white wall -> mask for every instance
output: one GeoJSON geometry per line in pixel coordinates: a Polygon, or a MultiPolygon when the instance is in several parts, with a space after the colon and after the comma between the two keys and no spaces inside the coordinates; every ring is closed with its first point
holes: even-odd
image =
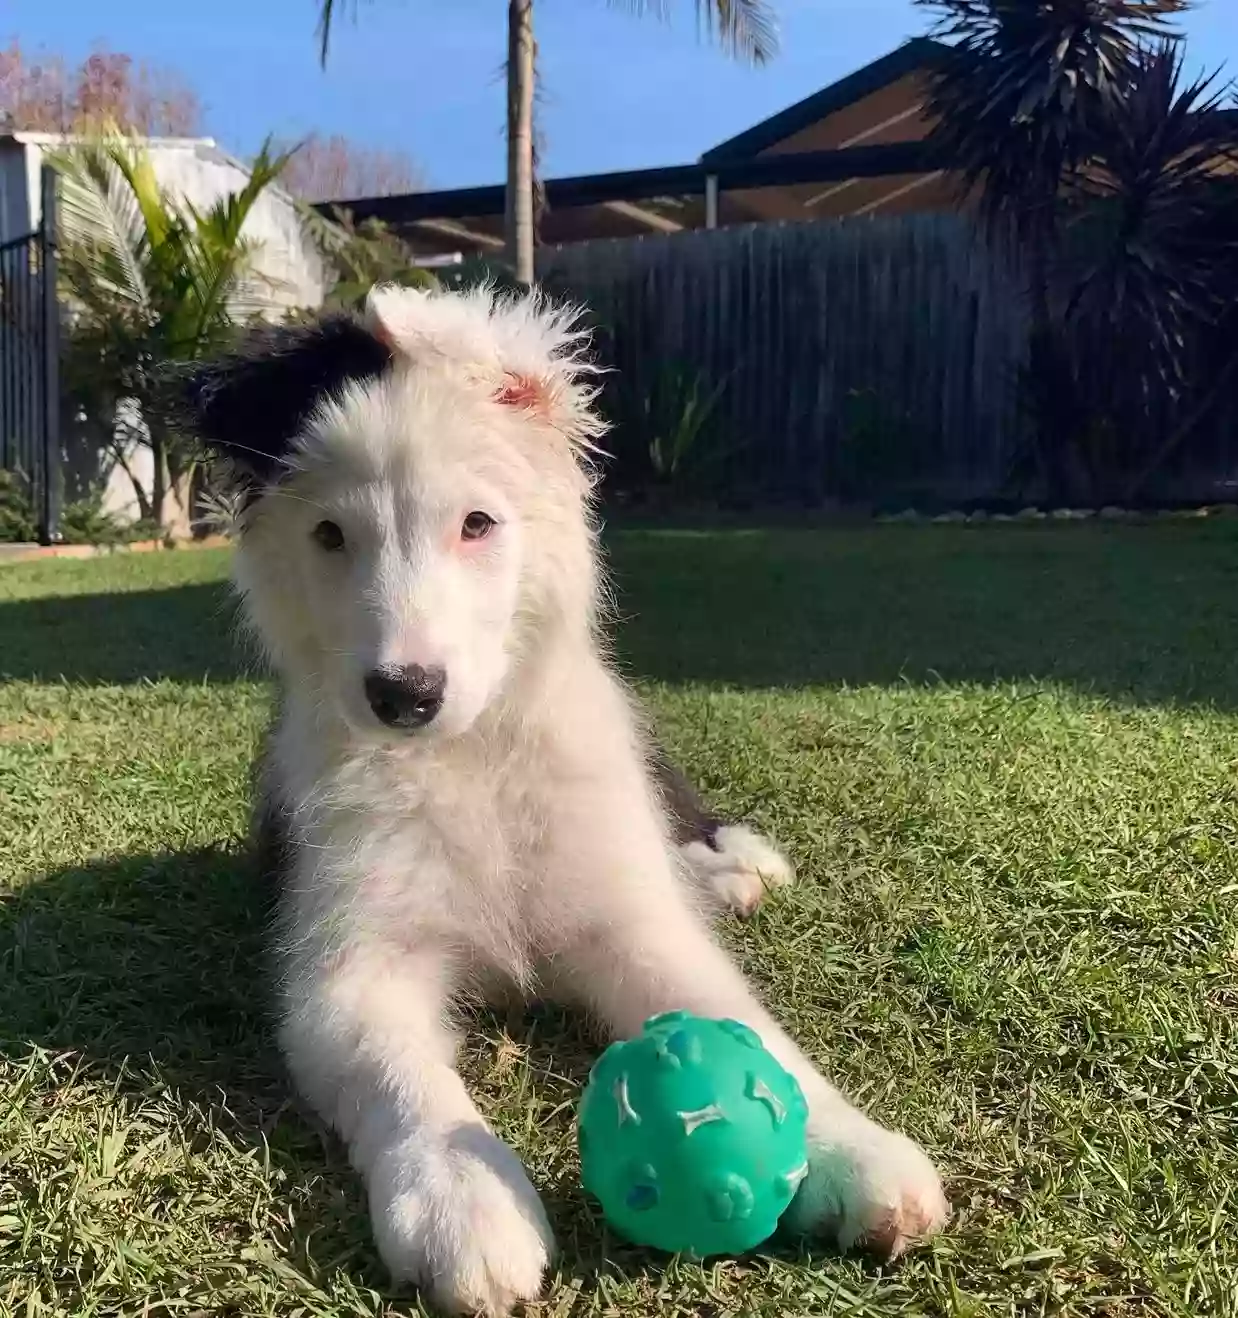
{"type": "MultiPolygon", "coordinates": [[[[316,246],[305,234],[293,199],[281,187],[267,187],[250,213],[244,233],[258,244],[254,268],[269,282],[273,298],[284,307],[317,307],[323,300],[328,275],[316,246]]],[[[246,168],[209,139],[155,139],[143,142],[161,187],[202,209],[244,186],[248,176],[246,168]]],[[[45,153],[62,145],[64,139],[54,135],[29,133],[0,138],[0,242],[33,231],[41,221],[40,180],[45,153]]],[[[137,508],[130,479],[118,467],[108,474],[103,497],[105,509],[123,517],[136,518],[137,508]]],[[[150,452],[140,448],[127,460],[149,490],[150,452]]]]}
{"type": "MultiPolygon", "coordinates": [[[[277,185],[266,188],[250,214],[244,233],[259,244],[256,266],[272,283],[286,306],[319,306],[325,293],[326,272],[316,247],[305,235],[292,197],[277,185]]],[[[199,207],[206,207],[228,193],[240,190],[249,176],[245,166],[218,147],[212,139],[153,138],[144,141],[159,185],[199,207]]],[[[41,220],[40,176],[45,153],[64,144],[57,135],[28,133],[0,139],[0,242],[34,230],[41,220]]]]}

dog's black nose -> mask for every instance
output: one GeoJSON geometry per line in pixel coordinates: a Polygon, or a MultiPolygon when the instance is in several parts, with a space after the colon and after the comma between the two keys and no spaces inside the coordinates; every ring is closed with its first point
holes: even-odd
{"type": "Polygon", "coordinates": [[[370,672],[365,679],[365,693],[375,715],[385,726],[411,731],[428,725],[438,714],[443,704],[447,673],[440,667],[424,668],[418,664],[401,667],[386,667],[370,672]]]}

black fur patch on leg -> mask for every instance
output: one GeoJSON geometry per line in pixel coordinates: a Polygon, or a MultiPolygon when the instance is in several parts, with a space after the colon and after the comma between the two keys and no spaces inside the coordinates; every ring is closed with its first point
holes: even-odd
{"type": "Polygon", "coordinates": [[[672,824],[674,840],[679,847],[700,841],[714,851],[719,851],[717,833],[728,823],[709,809],[692,783],[666,759],[659,750],[651,758],[651,770],[672,824]]]}
{"type": "Polygon", "coordinates": [[[257,874],[273,900],[277,900],[291,874],[296,852],[289,832],[287,818],[281,809],[268,800],[260,800],[255,807],[253,825],[253,845],[257,874]]]}
{"type": "Polygon", "coordinates": [[[251,842],[256,870],[269,910],[274,911],[292,875],[296,860],[297,848],[293,836],[289,813],[274,785],[268,754],[264,750],[258,759],[251,824],[251,842]]]}

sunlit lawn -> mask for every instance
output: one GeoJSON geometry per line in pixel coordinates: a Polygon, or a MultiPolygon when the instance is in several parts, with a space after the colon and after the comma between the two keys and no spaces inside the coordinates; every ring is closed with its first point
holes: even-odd
{"type": "MultiPolygon", "coordinates": [[[[773,829],[798,860],[802,881],[726,938],[806,1045],[865,1105],[924,1140],[943,1164],[957,1215],[949,1234],[890,1269],[791,1246],[705,1269],[629,1250],[610,1238],[577,1186],[571,1112],[595,1045],[579,1022],[551,1013],[485,1019],[464,1060],[483,1108],[523,1155],[547,1198],[563,1248],[544,1314],[1002,1314],[1238,1315],[1238,1257],[1232,1203],[1238,1183],[1238,525],[1224,522],[1148,526],[881,527],[859,530],[616,533],[611,537],[622,594],[621,651],[673,751],[720,802],[773,829]]],[[[361,1193],[340,1149],[294,1106],[270,1043],[260,897],[242,851],[249,760],[268,710],[268,687],[240,665],[223,588],[226,555],[207,552],[9,566],[0,576],[0,1043],[0,1314],[348,1315],[416,1311],[416,1297],[388,1293],[369,1241],[361,1193]]]]}

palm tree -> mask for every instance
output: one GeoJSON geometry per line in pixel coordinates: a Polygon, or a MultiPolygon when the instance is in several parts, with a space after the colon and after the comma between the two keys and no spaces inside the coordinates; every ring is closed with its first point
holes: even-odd
{"type": "Polygon", "coordinates": [[[147,151],[111,135],[66,147],[53,157],[60,179],[60,275],[70,323],[65,362],[69,390],[132,483],[142,517],[163,526],[170,494],[179,503],[178,516],[187,520],[190,487],[196,465],[193,449],[161,415],[159,374],[168,364],[210,356],[229,340],[237,323],[284,309],[278,288],[255,273],[256,244],[242,233],[255,203],[281,172],[289,157],[262,148],[243,187],[203,210],[171,196],[160,187],[147,151]],[[149,447],[154,461],[149,490],[128,465],[135,443],[149,447]]]}
{"type": "MultiPolygon", "coordinates": [[[[534,276],[534,127],[535,47],[533,23],[533,0],[508,0],[507,61],[507,177],[505,227],[507,256],[519,283],[532,284],[534,276]]],[[[766,0],[693,0],[698,28],[704,36],[717,41],[728,53],[764,64],[777,50],[777,36],[772,5],[766,0]]],[[[320,59],[325,67],[333,26],[343,6],[340,0],[319,0],[320,59]]],[[[673,0],[607,0],[616,7],[666,18],[673,6],[673,0]]]]}

